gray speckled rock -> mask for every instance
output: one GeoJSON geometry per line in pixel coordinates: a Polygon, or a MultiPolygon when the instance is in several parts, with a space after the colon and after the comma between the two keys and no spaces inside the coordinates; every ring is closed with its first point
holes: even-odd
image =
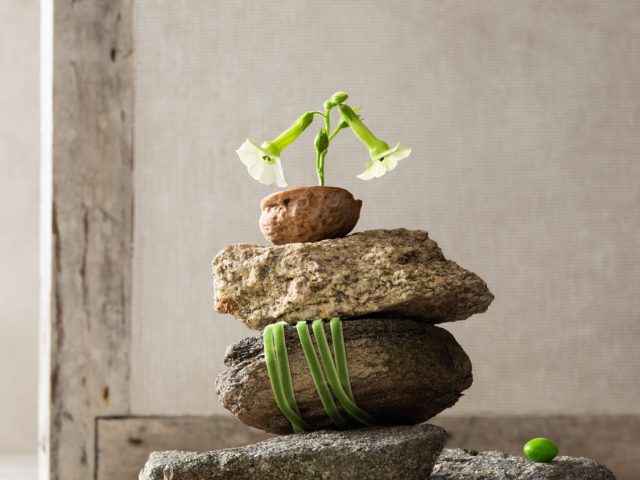
{"type": "Polygon", "coordinates": [[[585,458],[559,457],[550,463],[536,463],[524,457],[511,455],[499,452],[480,452],[458,449],[445,449],[438,458],[432,474],[429,480],[615,480],[615,476],[606,468],[594,460],[585,458]]]}
{"type": "Polygon", "coordinates": [[[153,452],[139,476],[139,480],[290,480],[335,479],[350,480],[384,480],[388,479],[423,480],[429,476],[437,456],[444,446],[446,434],[442,428],[432,425],[425,424],[412,427],[394,427],[341,431],[323,431],[283,436],[248,446],[202,453],[172,452],[153,452]]]}
{"type": "MultiPolygon", "coordinates": [[[[382,424],[414,424],[423,422],[456,403],[462,392],[472,385],[472,367],[469,358],[451,334],[442,328],[415,320],[382,318],[343,321],[343,332],[350,379],[356,402],[382,424]]],[[[216,378],[216,391],[221,404],[248,425],[275,433],[287,433],[292,431],[292,427],[277,407],[270,385],[263,350],[262,337],[249,337],[228,348],[224,361],[229,368],[216,378]]],[[[323,407],[310,375],[295,327],[285,327],[285,334],[295,396],[302,416],[314,429],[329,428],[332,424],[323,407]]],[[[325,322],[325,332],[330,340],[330,326],[325,322]]]]}
{"type": "Polygon", "coordinates": [[[292,323],[298,321],[335,316],[356,317],[378,314],[421,319],[434,323],[462,320],[487,309],[493,298],[484,281],[475,274],[446,259],[437,245],[424,231],[396,230],[371,230],[342,238],[310,243],[297,243],[273,247],[248,244],[236,244],[228,246],[217,255],[213,262],[215,282],[215,310],[221,313],[229,313],[253,329],[261,330],[268,324],[282,320],[292,323]]]}

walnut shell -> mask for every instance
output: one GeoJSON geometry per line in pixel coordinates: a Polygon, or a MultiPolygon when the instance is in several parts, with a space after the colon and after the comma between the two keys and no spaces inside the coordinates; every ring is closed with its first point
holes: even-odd
{"type": "Polygon", "coordinates": [[[355,199],[351,193],[342,188],[321,186],[315,186],[290,189],[272,194],[264,198],[261,203],[262,214],[260,218],[260,229],[265,238],[276,245],[301,242],[312,242],[346,236],[355,226],[359,218],[362,201],[355,199]]]}

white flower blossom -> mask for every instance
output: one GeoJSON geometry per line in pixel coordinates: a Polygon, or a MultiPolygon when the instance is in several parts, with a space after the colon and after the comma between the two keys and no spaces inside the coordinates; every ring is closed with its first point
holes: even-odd
{"type": "Polygon", "coordinates": [[[256,180],[266,185],[270,185],[274,183],[279,187],[286,187],[287,183],[284,177],[283,171],[279,156],[258,145],[247,139],[240,147],[237,151],[239,158],[245,165],[250,175],[256,180]]]}
{"type": "Polygon", "coordinates": [[[365,171],[356,177],[362,180],[369,180],[373,178],[377,178],[394,169],[400,160],[407,158],[411,153],[411,148],[402,147],[399,143],[396,146],[381,153],[369,162],[365,171]]]}

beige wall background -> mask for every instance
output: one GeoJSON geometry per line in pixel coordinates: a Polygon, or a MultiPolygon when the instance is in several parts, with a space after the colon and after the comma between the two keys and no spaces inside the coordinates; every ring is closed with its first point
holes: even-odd
{"type": "Polygon", "coordinates": [[[1,0],[0,6],[0,273],[0,452],[36,452],[37,401],[38,249],[39,123],[38,54],[39,4],[38,0],[1,0]]]}
{"type": "MultiPolygon", "coordinates": [[[[303,111],[316,108],[337,89],[349,92],[372,130],[390,143],[402,142],[413,147],[413,155],[388,176],[366,183],[355,179],[368,156],[349,131],[340,134],[327,161],[328,184],[346,187],[365,202],[358,229],[401,227],[427,229],[448,257],[483,276],[497,298],[487,313],[449,326],[474,363],[475,384],[451,413],[638,413],[640,341],[640,3],[634,0],[438,1],[237,1],[231,2],[138,0],[135,4],[136,120],[135,128],[136,182],[134,325],[132,344],[132,402],[136,414],[207,414],[221,411],[213,392],[213,378],[221,370],[225,346],[251,333],[230,317],[213,314],[210,260],[226,243],[264,241],[258,232],[259,200],[275,190],[252,181],[234,151],[247,136],[257,141],[271,140],[303,111]]],[[[292,186],[314,184],[313,128],[283,154],[284,169],[292,186]]]]}

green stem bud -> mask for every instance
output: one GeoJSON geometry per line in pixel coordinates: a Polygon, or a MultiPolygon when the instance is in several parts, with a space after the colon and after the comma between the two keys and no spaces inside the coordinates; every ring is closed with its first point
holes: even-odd
{"type": "Polygon", "coordinates": [[[335,92],[330,99],[331,102],[337,105],[342,103],[348,99],[348,94],[344,92],[335,92]]]}
{"type": "Polygon", "coordinates": [[[314,140],[314,144],[317,152],[321,153],[327,150],[329,145],[329,141],[328,136],[324,128],[321,128],[314,140]]]}

